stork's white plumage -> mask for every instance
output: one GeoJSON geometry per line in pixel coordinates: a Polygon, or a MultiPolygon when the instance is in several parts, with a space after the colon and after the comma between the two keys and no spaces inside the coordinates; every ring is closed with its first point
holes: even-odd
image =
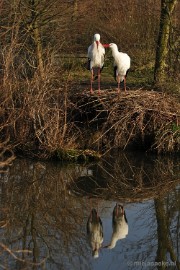
{"type": "Polygon", "coordinates": [[[92,249],[92,254],[94,258],[98,258],[99,256],[99,250],[101,247],[103,240],[103,227],[102,222],[96,210],[97,209],[92,209],[92,210],[88,219],[87,226],[87,233],[90,245],[92,249]]]}
{"type": "Polygon", "coordinates": [[[126,238],[126,237],[128,234],[128,224],[124,208],[122,205],[116,204],[116,205],[114,208],[112,218],[112,223],[113,231],[111,239],[111,243],[107,246],[104,247],[111,249],[115,247],[118,240],[126,238]]]}
{"type": "Polygon", "coordinates": [[[104,44],[103,46],[100,41],[100,36],[99,34],[95,34],[93,43],[88,47],[88,52],[89,66],[90,64],[89,68],[91,72],[91,85],[90,92],[93,93],[92,85],[93,83],[95,71],[97,70],[98,82],[98,88],[100,94],[100,74],[103,68],[104,64],[105,48],[103,47],[109,47],[109,45],[104,44]]]}
{"type": "Polygon", "coordinates": [[[126,79],[127,73],[130,67],[130,64],[131,60],[127,53],[120,52],[119,53],[118,48],[116,44],[114,43],[110,43],[109,46],[110,47],[112,51],[112,55],[114,59],[114,76],[118,83],[118,91],[120,91],[120,82],[124,81],[124,89],[126,92],[126,79]]]}

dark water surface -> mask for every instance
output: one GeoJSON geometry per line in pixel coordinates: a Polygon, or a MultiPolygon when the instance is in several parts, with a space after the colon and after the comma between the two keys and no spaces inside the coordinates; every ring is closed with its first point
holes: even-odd
{"type": "Polygon", "coordinates": [[[16,160],[6,173],[0,173],[0,269],[78,269],[122,270],[131,269],[180,269],[180,192],[179,159],[171,157],[158,157],[141,154],[135,153],[113,154],[100,162],[88,165],[64,165],[52,162],[42,162],[23,159],[16,160]],[[105,248],[100,249],[98,258],[93,258],[91,248],[87,239],[86,224],[92,208],[97,210],[103,224],[104,240],[102,246],[110,245],[112,234],[112,213],[116,203],[123,204],[128,222],[128,232],[127,236],[117,241],[113,249],[105,248]]]}

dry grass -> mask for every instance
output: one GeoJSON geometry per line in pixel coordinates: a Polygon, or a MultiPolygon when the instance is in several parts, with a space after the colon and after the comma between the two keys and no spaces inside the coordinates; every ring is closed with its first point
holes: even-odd
{"type": "Polygon", "coordinates": [[[52,156],[57,149],[72,148],[76,148],[75,143],[76,133],[73,126],[73,123],[68,122],[68,117],[67,113],[68,109],[71,105],[68,99],[67,88],[68,90],[68,81],[65,83],[59,82],[56,76],[56,72],[52,67],[50,62],[46,67],[45,77],[42,81],[37,73],[31,80],[27,78],[21,82],[15,80],[13,85],[11,80],[6,85],[2,85],[0,89],[1,98],[0,99],[1,109],[0,113],[1,121],[1,127],[0,132],[3,138],[8,134],[10,141],[15,147],[16,151],[21,151],[21,153],[30,156],[35,156],[38,158],[48,158],[52,156]]]}

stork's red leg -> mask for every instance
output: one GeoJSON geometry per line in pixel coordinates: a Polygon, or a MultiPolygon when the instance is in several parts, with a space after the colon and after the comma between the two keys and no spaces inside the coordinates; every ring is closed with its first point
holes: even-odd
{"type": "Polygon", "coordinates": [[[91,85],[90,92],[92,95],[93,91],[92,87],[93,81],[93,75],[94,77],[93,71],[93,67],[91,70],[91,85]]]}
{"type": "MultiPolygon", "coordinates": [[[[98,212],[99,214],[99,205],[97,200],[97,214],[98,212]]],[[[98,213],[97,215],[97,219],[98,217],[98,213]]]]}
{"type": "Polygon", "coordinates": [[[124,89],[126,92],[126,76],[124,76],[124,89]]]}
{"type": "Polygon", "coordinates": [[[100,75],[101,77],[100,72],[100,68],[98,68],[98,91],[100,95],[100,75]]]}
{"type": "Polygon", "coordinates": [[[92,223],[92,209],[93,209],[92,206],[92,199],[90,197],[90,204],[91,212],[90,217],[91,219],[90,219],[92,223]]]}
{"type": "Polygon", "coordinates": [[[116,205],[116,215],[118,218],[118,205],[116,205]]]}
{"type": "Polygon", "coordinates": [[[120,76],[118,74],[117,78],[118,86],[118,93],[120,93],[120,76]]]}

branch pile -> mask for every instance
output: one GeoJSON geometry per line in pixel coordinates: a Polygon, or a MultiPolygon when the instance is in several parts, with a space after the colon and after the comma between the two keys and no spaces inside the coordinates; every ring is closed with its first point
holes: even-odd
{"type": "Polygon", "coordinates": [[[141,90],[135,91],[127,91],[126,93],[122,92],[118,95],[117,93],[110,91],[102,91],[101,95],[84,95],[84,97],[78,97],[78,101],[77,106],[82,115],[87,115],[87,125],[91,132],[97,133],[97,127],[95,132],[94,126],[98,127],[98,138],[96,136],[93,142],[94,144],[101,141],[101,145],[106,145],[106,148],[110,148],[114,147],[123,149],[134,148],[156,151],[159,153],[164,152],[178,152],[180,145],[180,135],[179,118],[180,106],[176,99],[176,98],[158,92],[141,90]]]}

